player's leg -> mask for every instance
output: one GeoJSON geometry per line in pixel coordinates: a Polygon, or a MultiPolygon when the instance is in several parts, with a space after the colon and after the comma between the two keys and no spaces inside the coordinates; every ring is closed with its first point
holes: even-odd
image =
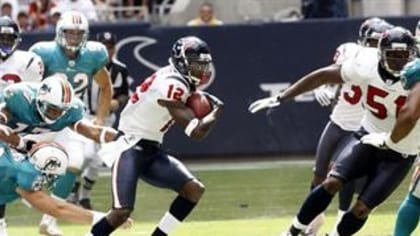
{"type": "MultiPolygon", "coordinates": [[[[315,162],[312,181],[311,182],[311,189],[312,189],[324,181],[330,168],[330,164],[337,149],[345,140],[349,136],[351,132],[342,129],[332,121],[329,121],[325,127],[322,134],[317,146],[315,162]]],[[[325,218],[324,213],[321,213],[309,224],[304,234],[308,236],[316,235],[322,226],[325,218]]]]}
{"type": "Polygon", "coordinates": [[[134,208],[137,184],[139,173],[143,168],[145,159],[140,151],[131,148],[121,154],[121,156],[116,159],[112,169],[112,193],[113,201],[112,208],[108,215],[100,220],[94,225],[92,227],[90,233],[93,236],[108,236],[127,220],[134,208]]]}
{"type": "Polygon", "coordinates": [[[334,196],[341,188],[345,182],[359,176],[363,175],[366,171],[364,164],[367,161],[366,158],[359,158],[364,154],[369,154],[369,150],[362,148],[358,139],[354,136],[353,136],[338,158],[335,165],[326,180],[320,185],[314,188],[302,205],[292,225],[289,229],[289,234],[296,236],[302,231],[306,229],[307,225],[320,213],[326,209],[332,200],[334,196]]]}
{"type": "Polygon", "coordinates": [[[420,199],[416,197],[409,193],[405,199],[401,204],[397,216],[396,223],[393,236],[410,236],[417,226],[419,222],[420,217],[420,199]]]}
{"type": "Polygon", "coordinates": [[[97,155],[97,145],[92,142],[85,145],[85,156],[86,158],[85,163],[81,177],[83,183],[80,187],[79,192],[79,205],[87,209],[92,209],[91,199],[90,194],[96,181],[98,177],[98,172],[100,167],[102,163],[101,159],[97,155]]]}
{"type": "Polygon", "coordinates": [[[420,218],[420,166],[417,166],[412,179],[410,190],[405,199],[401,204],[397,216],[396,223],[393,236],[410,236],[412,232],[416,229],[420,218]]]}
{"type": "Polygon", "coordinates": [[[165,236],[170,234],[177,226],[181,224],[184,220],[193,210],[202,196],[205,190],[204,186],[185,166],[185,165],[175,158],[166,154],[160,150],[158,154],[154,156],[153,162],[147,172],[144,172],[140,177],[145,181],[155,186],[171,189],[179,193],[178,195],[173,201],[170,206],[168,211],[163,216],[151,236],[165,236]]]}
{"type": "MultiPolygon", "coordinates": [[[[405,158],[399,153],[389,150],[383,150],[375,148],[373,155],[364,155],[363,157],[371,160],[363,165],[368,168],[367,174],[369,177],[364,188],[360,194],[355,206],[352,207],[351,211],[346,212],[337,227],[337,231],[339,235],[352,235],[359,231],[367,220],[368,216],[372,210],[388,198],[403,180],[409,171],[416,156],[410,156],[405,158]]],[[[367,145],[359,144],[362,146],[369,146],[367,145]]]]}
{"type": "MultiPolygon", "coordinates": [[[[70,194],[76,179],[79,174],[82,167],[84,161],[83,152],[84,148],[83,137],[66,128],[58,134],[55,140],[57,142],[63,146],[68,154],[69,158],[69,162],[67,170],[65,175],[61,176],[57,179],[56,183],[52,191],[52,197],[58,200],[63,201],[68,198],[70,194]]],[[[63,235],[61,231],[58,227],[56,218],[51,216],[47,214],[44,214],[40,223],[40,227],[39,232],[42,234],[52,236],[58,236],[63,235]]]]}

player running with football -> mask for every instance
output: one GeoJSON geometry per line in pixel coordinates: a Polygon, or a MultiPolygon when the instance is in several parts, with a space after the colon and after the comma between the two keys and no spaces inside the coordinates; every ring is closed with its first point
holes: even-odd
{"type": "Polygon", "coordinates": [[[92,227],[89,235],[98,236],[108,236],[129,217],[134,208],[138,177],[152,185],[174,190],[178,194],[161,220],[151,235],[156,236],[169,235],[190,213],[194,209],[204,192],[204,186],[180,161],[164,152],[161,146],[164,135],[174,122],[183,127],[186,135],[194,139],[200,139],[205,137],[223,111],[223,103],[217,98],[207,93],[203,95],[211,102],[212,110],[203,118],[197,118],[185,104],[190,95],[196,92],[196,87],[207,81],[211,73],[210,67],[212,60],[208,45],[202,40],[193,36],[180,38],[173,46],[169,65],[162,68],[148,78],[138,87],[121,114],[119,125],[119,136],[117,140],[105,145],[99,154],[108,164],[113,163],[112,174],[112,187],[113,201],[112,208],[109,214],[92,227]]]}
{"type": "MultiPolygon", "coordinates": [[[[356,84],[349,83],[345,83],[340,86],[335,84],[330,84],[324,85],[314,90],[315,97],[322,106],[330,105],[336,99],[334,108],[330,116],[330,120],[325,127],[323,131],[317,146],[314,170],[311,185],[311,189],[322,183],[325,179],[336,157],[351,134],[359,129],[364,110],[362,104],[362,92],[361,87],[356,84]]],[[[394,26],[384,20],[376,17],[365,20],[360,26],[358,43],[349,42],[340,45],[337,49],[334,58],[334,64],[339,65],[343,64],[347,59],[351,58],[364,47],[369,47],[376,48],[381,34],[394,26]]],[[[339,222],[342,216],[350,207],[356,186],[360,188],[363,183],[364,179],[348,182],[339,193],[339,207],[336,222],[339,222]]],[[[322,213],[314,219],[305,231],[305,235],[310,236],[316,235],[324,221],[324,214],[322,213]]]]}
{"type": "Polygon", "coordinates": [[[378,59],[378,51],[371,48],[364,48],[356,55],[341,65],[321,69],[305,76],[279,95],[258,100],[250,105],[249,110],[255,112],[264,108],[273,107],[304,92],[309,91],[325,83],[338,83],[349,82],[361,85],[364,95],[363,99],[366,108],[362,121],[362,128],[354,134],[338,157],[337,161],[326,180],[308,195],[286,235],[298,236],[314,218],[326,209],[334,196],[343,186],[347,182],[363,176],[369,176],[365,185],[351,209],[344,214],[333,235],[353,235],[361,229],[372,210],[388,198],[405,177],[409,171],[418,152],[418,141],[420,137],[420,126],[415,126],[419,114],[404,114],[412,102],[409,96],[413,93],[400,81],[400,72],[406,63],[415,59],[417,55],[416,41],[409,31],[400,27],[396,27],[385,32],[381,37],[378,45],[380,57],[378,59]],[[318,78],[314,79],[315,74],[321,74],[318,78]]]}
{"type": "MultiPolygon", "coordinates": [[[[107,51],[104,45],[98,42],[88,41],[89,29],[88,21],[84,15],[75,11],[68,11],[63,14],[57,22],[55,40],[46,42],[39,42],[33,45],[30,50],[39,55],[43,60],[45,67],[44,77],[59,73],[65,77],[71,84],[77,96],[87,98],[86,93],[87,88],[95,81],[99,88],[98,104],[95,111],[96,116],[93,122],[99,125],[104,125],[109,111],[112,94],[112,85],[106,65],[108,60],[107,51]]],[[[79,175],[82,168],[86,162],[84,157],[93,157],[94,155],[85,155],[85,150],[94,150],[94,143],[69,129],[63,129],[54,140],[64,146],[69,156],[69,171],[57,181],[56,185],[52,192],[55,197],[65,200],[70,194],[77,175],[79,175]]],[[[43,234],[55,236],[60,236],[62,233],[57,226],[56,219],[48,215],[44,215],[40,223],[40,230],[43,234]]]]}

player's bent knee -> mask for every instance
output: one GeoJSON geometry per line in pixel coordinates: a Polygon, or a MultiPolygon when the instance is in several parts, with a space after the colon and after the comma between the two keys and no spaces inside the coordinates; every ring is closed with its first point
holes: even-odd
{"type": "Polygon", "coordinates": [[[323,183],[323,185],[327,192],[329,192],[331,194],[335,194],[339,191],[340,191],[343,185],[342,181],[340,179],[333,177],[328,177],[323,183]]]}
{"type": "Polygon", "coordinates": [[[355,204],[354,205],[351,210],[352,212],[356,217],[356,218],[363,219],[367,218],[371,211],[371,209],[364,203],[360,200],[357,200],[355,204]]]}
{"type": "Polygon", "coordinates": [[[182,190],[182,192],[185,198],[186,198],[192,202],[198,202],[201,198],[204,193],[205,189],[205,187],[199,180],[193,179],[185,184],[182,190]]]}
{"type": "Polygon", "coordinates": [[[130,216],[132,212],[132,209],[128,208],[121,208],[117,209],[112,209],[107,218],[108,218],[109,222],[114,226],[118,226],[124,223],[130,216]]]}

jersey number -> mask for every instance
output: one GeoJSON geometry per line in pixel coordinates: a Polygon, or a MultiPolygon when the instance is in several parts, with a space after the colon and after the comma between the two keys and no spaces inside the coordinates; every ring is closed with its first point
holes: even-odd
{"type": "MultiPolygon", "coordinates": [[[[73,88],[76,95],[80,95],[88,86],[89,82],[89,78],[88,78],[87,74],[83,73],[77,73],[77,74],[73,76],[74,87],[73,88]]],[[[66,74],[62,73],[56,73],[65,78],[70,82],[69,79],[66,74]]]]}
{"type": "MultiPolygon", "coordinates": [[[[368,86],[367,97],[366,102],[369,107],[374,109],[369,109],[370,112],[375,116],[380,119],[384,119],[388,116],[387,111],[388,113],[386,106],[382,103],[376,100],[376,98],[384,98],[388,96],[389,94],[388,92],[370,85],[368,86]]],[[[396,104],[396,115],[397,117],[398,113],[403,105],[404,105],[406,100],[406,96],[398,96],[394,101],[395,106],[396,104]]]]}
{"type": "MultiPolygon", "coordinates": [[[[154,74],[148,78],[141,84],[136,88],[136,92],[130,97],[131,102],[134,103],[138,101],[139,99],[139,92],[142,93],[146,92],[152,84],[156,77],[156,75],[154,74]]],[[[167,97],[167,98],[175,100],[181,100],[182,95],[184,94],[184,90],[182,88],[176,87],[172,84],[168,86],[167,97]]]]}
{"type": "Polygon", "coordinates": [[[8,82],[15,83],[21,82],[21,78],[18,75],[14,74],[4,74],[1,78],[1,80],[8,82]]]}
{"type": "Polygon", "coordinates": [[[355,85],[352,85],[351,88],[351,94],[350,91],[347,91],[343,94],[344,100],[353,105],[357,104],[360,100],[362,95],[362,91],[360,87],[355,85]]]}

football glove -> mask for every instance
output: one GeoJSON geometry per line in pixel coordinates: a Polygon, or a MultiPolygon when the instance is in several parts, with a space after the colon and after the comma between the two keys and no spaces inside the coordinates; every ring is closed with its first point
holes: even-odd
{"type": "Polygon", "coordinates": [[[273,97],[262,98],[264,99],[259,99],[255,101],[249,105],[248,110],[251,113],[255,113],[263,109],[276,107],[276,106],[280,105],[279,96],[271,96],[273,97]]]}
{"type": "Polygon", "coordinates": [[[389,133],[383,132],[381,133],[373,133],[367,134],[362,137],[360,141],[364,144],[371,145],[378,148],[383,149],[387,149],[388,147],[387,142],[391,142],[389,133]]]}
{"type": "Polygon", "coordinates": [[[324,85],[314,90],[314,96],[318,103],[322,106],[327,106],[331,105],[331,104],[334,99],[335,95],[333,91],[326,85],[324,85]]]}
{"type": "Polygon", "coordinates": [[[225,106],[224,105],[224,104],[220,99],[213,95],[209,93],[204,91],[200,91],[200,93],[201,93],[207,97],[208,99],[212,104],[213,105],[217,107],[225,106]]]}

